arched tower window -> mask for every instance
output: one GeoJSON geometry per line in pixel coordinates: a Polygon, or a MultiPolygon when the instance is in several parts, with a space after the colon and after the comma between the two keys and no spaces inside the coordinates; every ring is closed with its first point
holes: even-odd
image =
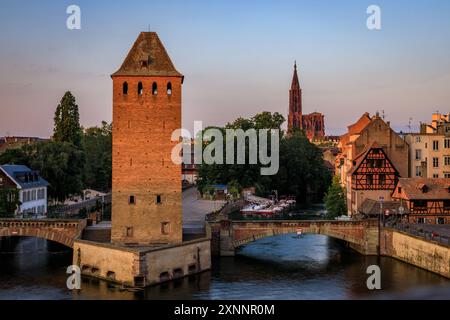
{"type": "Polygon", "coordinates": [[[152,93],[153,95],[157,95],[158,91],[157,87],[157,83],[155,81],[152,86],[152,93]]]}
{"type": "Polygon", "coordinates": [[[172,85],[170,81],[167,85],[167,93],[169,96],[172,95],[172,85]]]}
{"type": "Polygon", "coordinates": [[[143,86],[142,82],[139,82],[138,85],[138,95],[142,95],[143,93],[143,86]]]}
{"type": "Polygon", "coordinates": [[[123,94],[126,95],[128,94],[128,84],[129,83],[125,82],[123,84],[123,94]]]}

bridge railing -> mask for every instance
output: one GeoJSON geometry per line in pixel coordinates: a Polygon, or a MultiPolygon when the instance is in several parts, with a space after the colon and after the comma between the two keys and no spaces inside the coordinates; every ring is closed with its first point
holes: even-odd
{"type": "Polygon", "coordinates": [[[80,237],[87,224],[86,220],[56,220],[44,219],[34,220],[12,219],[0,219],[0,229],[10,228],[14,228],[18,229],[23,228],[53,229],[58,229],[73,230],[74,234],[74,238],[80,237]]]}
{"type": "Polygon", "coordinates": [[[393,225],[389,225],[388,227],[414,236],[422,238],[429,241],[433,241],[450,247],[450,236],[443,235],[437,230],[433,231],[429,230],[425,230],[425,229],[421,227],[408,224],[397,224],[393,225]]]}

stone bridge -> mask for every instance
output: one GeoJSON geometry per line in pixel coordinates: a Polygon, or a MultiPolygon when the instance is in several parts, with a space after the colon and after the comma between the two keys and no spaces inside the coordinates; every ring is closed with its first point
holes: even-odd
{"type": "Polygon", "coordinates": [[[41,238],[53,241],[64,245],[73,249],[74,240],[80,238],[84,229],[86,226],[86,220],[60,220],[46,219],[32,220],[10,219],[0,219],[0,237],[7,237],[20,236],[41,238]]]}
{"type": "Polygon", "coordinates": [[[376,255],[378,251],[378,220],[346,221],[325,221],[313,220],[309,221],[301,220],[264,220],[238,221],[224,220],[217,222],[209,222],[212,241],[212,253],[216,255],[227,256],[233,256],[236,249],[243,245],[250,243],[259,239],[282,234],[296,233],[300,228],[303,234],[311,233],[324,235],[341,240],[347,241],[350,247],[365,255],[376,255]]]}

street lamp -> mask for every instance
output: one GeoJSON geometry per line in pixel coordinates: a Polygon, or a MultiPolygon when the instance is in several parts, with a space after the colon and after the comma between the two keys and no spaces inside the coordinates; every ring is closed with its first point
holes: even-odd
{"type": "Polygon", "coordinates": [[[378,222],[378,256],[382,255],[381,254],[381,217],[383,214],[383,218],[384,220],[383,207],[384,197],[379,197],[380,207],[379,217],[378,222]]]}

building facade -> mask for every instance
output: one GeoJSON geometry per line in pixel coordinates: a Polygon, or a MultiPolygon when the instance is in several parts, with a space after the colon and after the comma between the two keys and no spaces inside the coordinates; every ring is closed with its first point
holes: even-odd
{"type": "Polygon", "coordinates": [[[6,136],[4,137],[0,137],[0,154],[4,153],[6,150],[11,149],[17,149],[23,147],[23,146],[33,144],[39,142],[46,141],[46,139],[39,138],[35,137],[20,137],[12,136],[14,137],[6,136]]]}
{"type": "Polygon", "coordinates": [[[320,113],[316,112],[309,114],[303,114],[302,101],[302,90],[300,86],[297,70],[297,66],[295,63],[293,77],[289,94],[289,104],[288,127],[288,132],[291,132],[297,129],[303,130],[310,141],[311,140],[322,140],[325,136],[325,128],[324,115],[320,113]]]}
{"type": "Polygon", "coordinates": [[[383,149],[376,142],[364,152],[355,158],[353,167],[347,175],[347,194],[349,213],[352,215],[360,213],[359,210],[366,199],[377,200],[390,200],[391,194],[394,190],[398,180],[399,174],[383,149]]]}
{"type": "MultiPolygon", "coordinates": [[[[341,185],[346,188],[347,194],[348,214],[351,215],[358,213],[359,207],[362,203],[364,199],[357,200],[358,194],[352,192],[352,185],[358,177],[351,178],[360,158],[368,152],[368,151],[374,144],[383,150],[384,155],[391,165],[396,171],[398,177],[408,177],[408,161],[409,147],[407,143],[390,127],[390,123],[383,120],[378,113],[372,117],[367,113],[364,113],[358,121],[348,127],[348,132],[340,137],[339,147],[341,152],[336,158],[336,171],[340,177],[341,185]]],[[[384,190],[382,195],[370,195],[375,198],[384,197],[385,201],[390,201],[390,192],[384,190]]]]}
{"type": "Polygon", "coordinates": [[[18,214],[26,214],[44,216],[47,214],[48,203],[47,198],[47,192],[48,182],[41,177],[37,171],[34,171],[27,167],[22,165],[0,165],[0,189],[9,189],[13,188],[18,190],[20,205],[15,213],[18,214]]]}
{"type": "Polygon", "coordinates": [[[400,178],[396,188],[392,195],[393,199],[402,203],[409,212],[408,218],[410,223],[443,224],[450,224],[450,180],[443,178],[400,178]]]}
{"type": "Polygon", "coordinates": [[[409,133],[405,135],[405,141],[410,145],[409,160],[409,177],[436,178],[450,178],[450,127],[449,114],[443,115],[435,112],[432,117],[432,124],[421,124],[419,133],[409,133]]]}
{"type": "Polygon", "coordinates": [[[123,244],[176,244],[182,242],[182,204],[181,165],[171,162],[171,151],[178,141],[171,141],[172,131],[181,128],[181,108],[183,75],[176,70],[157,34],[153,32],[141,32],[132,48],[119,70],[112,75],[113,85],[113,130],[112,197],[112,242],[123,244]]]}

